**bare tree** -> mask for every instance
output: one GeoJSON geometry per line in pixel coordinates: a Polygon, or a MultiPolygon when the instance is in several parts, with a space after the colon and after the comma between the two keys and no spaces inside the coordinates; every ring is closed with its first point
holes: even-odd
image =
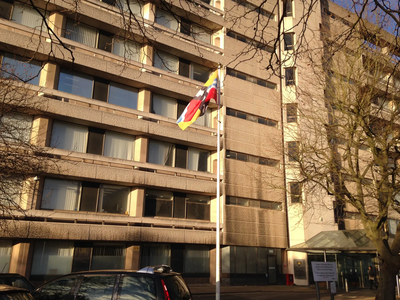
{"type": "MultiPolygon", "coordinates": [[[[43,106],[38,98],[36,93],[28,88],[25,83],[35,79],[37,70],[35,69],[31,70],[28,63],[15,64],[13,60],[8,60],[6,57],[1,68],[0,85],[0,219],[4,221],[12,218],[28,209],[31,202],[35,187],[35,177],[45,173],[52,161],[46,156],[46,152],[42,147],[38,146],[34,140],[40,139],[40,130],[33,120],[32,116],[43,108],[43,106]]],[[[0,222],[0,227],[6,226],[7,222],[0,222]]]]}
{"type": "Polygon", "coordinates": [[[398,219],[400,187],[399,182],[399,141],[400,109],[398,96],[400,87],[399,59],[396,40],[392,36],[381,30],[380,26],[373,26],[369,23],[368,32],[363,24],[352,28],[352,33],[343,40],[342,31],[332,35],[332,28],[327,28],[323,49],[308,56],[308,66],[311,70],[308,84],[304,84],[298,87],[296,92],[299,100],[299,129],[296,133],[298,150],[289,152],[295,162],[288,167],[295,170],[297,181],[302,184],[305,196],[306,206],[313,206],[308,201],[317,193],[324,193],[332,196],[335,201],[339,222],[343,220],[344,211],[357,212],[367,235],[375,245],[381,261],[380,284],[376,299],[394,299],[395,277],[400,268],[400,233],[398,227],[395,235],[390,235],[388,229],[388,221],[390,217],[398,219]]]}

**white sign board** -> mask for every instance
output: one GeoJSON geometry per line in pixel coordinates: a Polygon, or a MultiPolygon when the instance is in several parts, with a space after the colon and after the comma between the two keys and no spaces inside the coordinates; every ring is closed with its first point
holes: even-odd
{"type": "Polygon", "coordinates": [[[337,270],[336,263],[334,262],[311,262],[314,280],[315,282],[332,281],[337,281],[337,270]]]}

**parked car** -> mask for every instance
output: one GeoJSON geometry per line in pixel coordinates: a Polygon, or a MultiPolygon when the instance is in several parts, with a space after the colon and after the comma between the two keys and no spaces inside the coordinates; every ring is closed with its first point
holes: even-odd
{"type": "Polygon", "coordinates": [[[33,284],[27,279],[23,276],[19,274],[13,273],[0,273],[0,284],[5,285],[22,288],[29,290],[27,291],[32,291],[35,289],[33,284]]]}
{"type": "Polygon", "coordinates": [[[53,300],[57,299],[74,300],[96,300],[100,299],[115,300],[191,300],[192,298],[190,291],[181,275],[172,271],[170,267],[164,265],[158,266],[147,267],[138,271],[116,270],[88,271],[74,273],[57,278],[44,284],[31,293],[36,300],[53,300]]]}
{"type": "Polygon", "coordinates": [[[0,300],[33,300],[33,298],[29,291],[25,289],[7,285],[1,284],[0,285],[0,300]]]}

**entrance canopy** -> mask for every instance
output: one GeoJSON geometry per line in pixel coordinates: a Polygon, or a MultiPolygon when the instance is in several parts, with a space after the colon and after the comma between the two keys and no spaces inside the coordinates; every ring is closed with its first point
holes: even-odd
{"type": "Polygon", "coordinates": [[[324,252],[329,253],[352,252],[358,252],[356,253],[365,252],[376,252],[376,248],[370,239],[366,235],[365,230],[342,230],[338,231],[324,231],[319,233],[307,241],[303,243],[295,245],[287,249],[289,251],[293,251],[313,253],[320,253],[324,252]]]}

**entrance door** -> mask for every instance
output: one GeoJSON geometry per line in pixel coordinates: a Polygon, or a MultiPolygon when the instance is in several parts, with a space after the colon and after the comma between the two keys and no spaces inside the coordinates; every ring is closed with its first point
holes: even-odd
{"type": "Polygon", "coordinates": [[[276,284],[277,282],[277,276],[276,261],[276,257],[274,256],[269,256],[268,259],[268,272],[269,284],[276,284]]]}

